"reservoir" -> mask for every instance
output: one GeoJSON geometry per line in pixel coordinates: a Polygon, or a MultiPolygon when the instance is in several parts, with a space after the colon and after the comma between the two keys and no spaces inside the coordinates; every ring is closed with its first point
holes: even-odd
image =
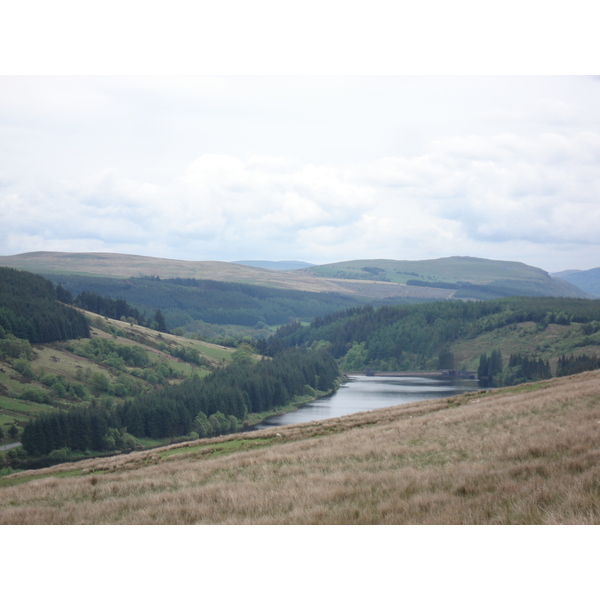
{"type": "Polygon", "coordinates": [[[469,391],[476,391],[482,389],[477,380],[463,379],[447,379],[424,377],[375,377],[358,375],[353,377],[332,395],[309,403],[301,407],[296,411],[268,418],[254,428],[259,429],[334,418],[359,412],[419,401],[457,395],[469,391]]]}

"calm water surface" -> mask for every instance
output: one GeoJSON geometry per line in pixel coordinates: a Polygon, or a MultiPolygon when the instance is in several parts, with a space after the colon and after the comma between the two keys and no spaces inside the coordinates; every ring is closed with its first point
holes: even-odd
{"type": "Polygon", "coordinates": [[[379,377],[353,376],[350,381],[331,396],[308,403],[296,411],[268,418],[255,428],[264,429],[269,427],[293,424],[338,417],[358,412],[365,411],[423,400],[445,397],[481,389],[477,380],[450,380],[421,377],[379,377]]]}

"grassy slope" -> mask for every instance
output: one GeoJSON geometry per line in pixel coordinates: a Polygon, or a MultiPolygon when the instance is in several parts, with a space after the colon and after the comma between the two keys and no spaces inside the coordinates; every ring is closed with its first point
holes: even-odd
{"type": "MultiPolygon", "coordinates": [[[[86,313],[96,325],[109,325],[122,330],[136,338],[115,337],[97,327],[92,327],[92,337],[110,339],[120,345],[138,345],[148,352],[153,365],[163,362],[185,376],[190,376],[195,370],[200,376],[208,373],[208,369],[183,362],[156,348],[161,342],[169,346],[193,347],[212,364],[216,366],[228,363],[233,349],[155,331],[88,313],[86,313]]],[[[84,345],[90,340],[83,339],[49,344],[38,344],[34,346],[35,357],[30,363],[34,374],[63,375],[69,384],[75,383],[78,369],[89,369],[93,373],[103,373],[112,383],[121,374],[89,359],[72,353],[66,348],[84,345]]],[[[49,392],[49,389],[38,382],[24,378],[12,369],[10,361],[0,361],[0,425],[6,429],[15,422],[20,429],[30,417],[42,411],[58,410],[52,406],[16,399],[27,387],[33,387],[49,392]]],[[[57,403],[64,406],[75,405],[77,401],[66,399],[56,399],[57,403]]],[[[95,396],[101,395],[93,392],[89,382],[81,381],[89,394],[95,396]]],[[[145,382],[140,382],[150,390],[151,386],[145,382]]]]}
{"type": "Polygon", "coordinates": [[[553,371],[560,356],[574,354],[600,355],[600,333],[588,337],[583,334],[581,324],[561,325],[551,324],[544,329],[538,328],[534,322],[526,322],[508,326],[483,334],[472,339],[464,340],[454,343],[450,347],[455,356],[457,366],[466,370],[477,370],[480,356],[485,351],[488,355],[495,349],[501,350],[505,366],[511,354],[525,354],[549,361],[553,371]]]}
{"type": "MultiPolygon", "coordinates": [[[[479,285],[493,284],[499,287],[510,287],[515,284],[520,289],[547,295],[585,297],[585,293],[564,281],[555,279],[541,269],[518,262],[492,260],[470,257],[449,257],[439,259],[415,261],[391,260],[361,260],[342,262],[314,267],[308,270],[319,277],[361,279],[380,279],[399,284],[406,284],[407,280],[415,279],[436,283],[442,282],[449,283],[466,282],[479,285]],[[379,269],[378,273],[369,273],[366,269],[379,269]]],[[[453,292],[447,292],[449,298],[453,292]]]]}
{"type": "Polygon", "coordinates": [[[170,448],[92,460],[8,476],[0,480],[0,524],[39,523],[161,523],[184,524],[198,523],[397,524],[405,523],[470,524],[600,524],[600,371],[529,385],[399,406],[335,419],[177,445],[170,448]]]}

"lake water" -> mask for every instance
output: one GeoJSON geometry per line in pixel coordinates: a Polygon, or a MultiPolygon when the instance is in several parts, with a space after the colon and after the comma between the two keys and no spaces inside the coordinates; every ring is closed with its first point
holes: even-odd
{"type": "Polygon", "coordinates": [[[477,380],[460,379],[454,380],[419,377],[382,377],[352,376],[349,381],[331,396],[308,403],[296,411],[268,418],[254,428],[261,429],[277,426],[308,422],[338,417],[354,413],[418,401],[450,396],[481,389],[477,380]]]}

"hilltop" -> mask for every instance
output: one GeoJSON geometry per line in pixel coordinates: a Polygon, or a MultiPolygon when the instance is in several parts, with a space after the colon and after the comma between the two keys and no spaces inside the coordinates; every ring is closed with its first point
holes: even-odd
{"type": "Polygon", "coordinates": [[[553,279],[549,274],[541,269],[517,262],[484,259],[480,258],[457,256],[453,257],[416,261],[394,260],[355,260],[312,267],[309,272],[320,277],[348,280],[369,280],[437,290],[445,290],[445,298],[464,299],[489,299],[512,295],[544,296],[590,297],[585,292],[562,280],[553,279]]]}
{"type": "Polygon", "coordinates": [[[0,524],[600,524],[599,478],[600,414],[600,372],[596,371],[544,382],[398,406],[335,419],[174,445],[168,448],[61,465],[7,476],[0,480],[0,524]]]}
{"type": "Polygon", "coordinates": [[[189,278],[239,283],[249,283],[279,288],[321,292],[330,291],[344,293],[346,289],[338,282],[315,278],[306,273],[269,270],[221,261],[189,261],[111,253],[32,252],[11,256],[0,257],[0,265],[29,271],[48,276],[67,274],[71,275],[94,276],[125,278],[145,276],[164,278],[189,278]]]}
{"type": "Polygon", "coordinates": [[[555,279],[541,269],[516,262],[492,260],[469,257],[455,257],[416,261],[390,260],[359,260],[342,262],[289,271],[279,271],[219,261],[187,261],[108,253],[83,253],[33,252],[0,258],[0,264],[54,277],[61,274],[128,278],[143,276],[166,278],[190,278],[241,283],[312,292],[331,292],[370,299],[399,298],[420,300],[447,299],[488,299],[512,295],[545,296],[590,297],[587,293],[562,279],[555,279]]]}

